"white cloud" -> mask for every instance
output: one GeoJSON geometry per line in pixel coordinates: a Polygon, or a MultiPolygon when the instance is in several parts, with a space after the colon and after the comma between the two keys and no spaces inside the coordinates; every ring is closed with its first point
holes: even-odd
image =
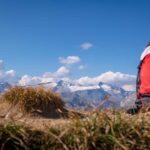
{"type": "Polygon", "coordinates": [[[133,85],[131,86],[135,87],[136,76],[127,74],[119,73],[121,72],[115,72],[117,73],[110,71],[107,72],[95,77],[91,77],[85,76],[87,77],[81,77],[80,79],[76,80],[77,83],[83,85],[87,86],[88,85],[96,85],[100,82],[103,82],[118,85],[116,86],[123,87],[125,85],[133,85]]]}
{"type": "Polygon", "coordinates": [[[61,67],[53,74],[57,77],[64,77],[68,75],[70,71],[68,70],[70,69],[68,69],[64,66],[61,67]]]}
{"type": "Polygon", "coordinates": [[[41,83],[51,82],[52,86],[56,84],[57,81],[67,77],[70,71],[64,66],[60,67],[56,72],[50,73],[52,72],[47,72],[45,73],[41,76],[32,76],[26,75],[22,76],[18,83],[19,85],[24,86],[31,85],[35,85],[41,83]]]}
{"type": "Polygon", "coordinates": [[[81,44],[81,48],[84,50],[87,50],[93,47],[93,44],[89,42],[84,42],[86,43],[81,44]]]}
{"type": "Polygon", "coordinates": [[[7,76],[14,77],[16,76],[16,74],[14,70],[8,70],[10,71],[6,71],[5,73],[7,76]]]}
{"type": "Polygon", "coordinates": [[[80,70],[84,70],[85,68],[85,66],[83,65],[81,65],[77,68],[80,70]]]}
{"type": "Polygon", "coordinates": [[[118,72],[110,72],[112,71],[107,72],[95,77],[91,77],[85,76],[87,77],[82,77],[76,80],[70,80],[68,77],[69,72],[70,72],[66,67],[62,66],[56,72],[52,73],[49,72],[45,73],[41,76],[31,76],[27,75],[23,76],[19,82],[19,85],[24,85],[22,86],[29,85],[35,85],[41,83],[51,82],[51,84],[47,86],[52,87],[56,86],[56,82],[60,80],[65,80],[74,83],[74,86],[70,87],[71,89],[71,91],[81,90],[90,89],[94,89],[99,88],[98,84],[100,83],[98,82],[103,82],[115,85],[121,87],[127,91],[135,91],[135,84],[136,76],[127,74],[125,74],[118,72]]]}
{"type": "Polygon", "coordinates": [[[22,76],[18,83],[20,84],[18,85],[24,86],[29,85],[33,85],[41,83],[41,78],[39,77],[34,76],[34,77],[27,75],[23,75],[25,76],[22,76]]]}
{"type": "Polygon", "coordinates": [[[97,80],[100,80],[107,83],[113,83],[119,85],[125,84],[126,82],[126,85],[128,81],[129,82],[134,83],[136,79],[136,76],[127,74],[119,73],[121,72],[115,72],[109,71],[105,73],[104,73],[97,77],[97,80]]]}
{"type": "Polygon", "coordinates": [[[63,66],[62,66],[55,71],[57,72],[50,73],[52,72],[47,72],[42,75],[42,78],[60,78],[68,76],[68,75],[70,72],[70,71],[67,67],[63,66]]]}
{"type": "Polygon", "coordinates": [[[0,60],[0,82],[7,82],[11,83],[16,82],[17,78],[16,80],[16,74],[14,70],[12,70],[6,71],[5,69],[3,60],[0,60]]]}
{"type": "Polygon", "coordinates": [[[80,57],[76,56],[69,56],[65,58],[61,57],[59,57],[59,62],[62,64],[66,65],[75,64],[80,62],[80,57]]]}

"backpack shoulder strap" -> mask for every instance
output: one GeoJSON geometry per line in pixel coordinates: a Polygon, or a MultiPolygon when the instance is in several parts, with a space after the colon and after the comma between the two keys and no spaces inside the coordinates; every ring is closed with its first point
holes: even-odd
{"type": "Polygon", "coordinates": [[[138,68],[138,72],[136,82],[136,88],[137,98],[141,97],[140,96],[139,89],[141,84],[140,75],[141,68],[143,61],[144,60],[140,61],[140,63],[137,68],[138,68]]]}

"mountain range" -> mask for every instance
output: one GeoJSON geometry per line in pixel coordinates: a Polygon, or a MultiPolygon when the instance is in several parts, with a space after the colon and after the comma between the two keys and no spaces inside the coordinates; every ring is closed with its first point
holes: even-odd
{"type": "Polygon", "coordinates": [[[102,82],[101,82],[97,85],[91,85],[85,86],[67,81],[59,80],[61,81],[58,81],[56,86],[52,89],[56,92],[60,93],[64,99],[64,100],[69,107],[91,108],[104,107],[104,108],[111,107],[130,107],[134,104],[135,98],[135,91],[125,91],[124,89],[114,85],[102,82]]]}
{"type": "MultiPolygon", "coordinates": [[[[67,107],[80,108],[96,108],[100,107],[104,108],[113,107],[117,108],[124,107],[130,107],[134,104],[135,98],[135,91],[125,91],[124,89],[114,85],[102,82],[101,82],[97,85],[87,85],[87,86],[79,84],[74,82],[62,80],[61,80],[56,83],[55,82],[55,86],[47,86],[47,87],[52,89],[55,92],[60,93],[63,98],[64,102],[65,102],[67,107]]],[[[4,92],[7,89],[12,86],[9,83],[5,82],[1,82],[0,85],[0,93],[4,92]]]]}

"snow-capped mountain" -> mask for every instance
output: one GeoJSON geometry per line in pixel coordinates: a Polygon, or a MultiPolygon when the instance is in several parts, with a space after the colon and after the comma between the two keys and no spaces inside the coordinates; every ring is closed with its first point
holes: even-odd
{"type": "Polygon", "coordinates": [[[69,92],[73,92],[87,90],[94,89],[98,89],[99,87],[99,85],[89,85],[87,86],[79,84],[73,81],[69,81],[62,80],[58,81],[56,85],[53,89],[55,90],[53,91],[56,91],[60,93],[69,92]]]}
{"type": "Polygon", "coordinates": [[[129,99],[127,98],[135,92],[128,92],[121,88],[114,85],[109,84],[101,82],[97,85],[86,85],[86,86],[74,83],[71,83],[71,81],[66,81],[60,80],[62,81],[59,81],[53,90],[56,92],[60,93],[64,99],[64,100],[68,106],[75,107],[97,107],[104,104],[104,107],[115,106],[115,107],[126,106],[125,102],[129,99]]]}
{"type": "MultiPolygon", "coordinates": [[[[118,107],[129,107],[133,105],[134,104],[135,96],[135,92],[129,91],[128,92],[123,89],[123,88],[110,84],[101,82],[97,85],[82,85],[72,81],[61,80],[56,83],[55,82],[55,86],[51,86],[51,89],[56,92],[61,94],[63,98],[63,99],[68,107],[72,107],[89,108],[94,108],[103,106],[104,107],[111,107],[109,106],[118,107]]],[[[7,89],[11,86],[9,83],[5,82],[4,83],[0,83],[0,93],[4,92],[7,89]]]]}
{"type": "Polygon", "coordinates": [[[71,83],[67,81],[66,81],[61,80],[57,82],[57,85],[52,89],[55,91],[59,93],[71,92],[70,86],[71,88],[72,83],[71,83]]]}

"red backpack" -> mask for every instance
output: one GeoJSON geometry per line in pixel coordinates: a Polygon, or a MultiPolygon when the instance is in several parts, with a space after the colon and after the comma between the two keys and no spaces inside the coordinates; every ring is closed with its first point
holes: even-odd
{"type": "Polygon", "coordinates": [[[150,42],[149,42],[141,56],[141,60],[140,64],[138,68],[139,69],[137,79],[137,98],[140,99],[144,97],[150,97],[150,42]]]}

